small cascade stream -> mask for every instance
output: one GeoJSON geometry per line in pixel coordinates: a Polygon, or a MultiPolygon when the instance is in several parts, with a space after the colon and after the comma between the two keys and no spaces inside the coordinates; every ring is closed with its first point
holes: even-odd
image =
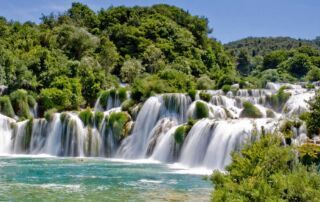
{"type": "MultiPolygon", "coordinates": [[[[231,152],[240,150],[244,144],[258,137],[252,136],[253,131],[263,132],[276,130],[281,122],[286,119],[296,118],[302,113],[308,110],[308,105],[306,101],[310,100],[315,94],[315,90],[308,90],[298,85],[289,85],[285,92],[290,94],[288,100],[279,108],[272,105],[271,99],[284,84],[268,83],[266,89],[241,89],[235,92],[224,92],[220,90],[212,90],[204,91],[210,96],[208,101],[203,101],[199,91],[193,101],[187,94],[165,94],[152,96],[144,102],[140,109],[137,105],[134,109],[137,114],[132,119],[128,113],[121,110],[121,102],[118,96],[110,96],[98,99],[92,112],[93,115],[101,113],[101,120],[93,118],[89,124],[83,122],[79,116],[79,112],[70,112],[54,113],[49,119],[37,118],[37,105],[33,111],[34,118],[20,122],[0,114],[0,155],[17,154],[30,154],[34,155],[43,154],[58,156],[101,157],[131,159],[150,159],[166,163],[177,163],[189,168],[222,169],[231,162],[231,152]],[[261,113],[261,118],[245,118],[241,116],[244,102],[251,102],[261,113]],[[208,117],[197,120],[191,126],[188,120],[197,118],[197,103],[202,103],[208,110],[208,117]],[[111,122],[110,117],[120,112],[129,117],[122,125],[118,122],[111,122]],[[183,142],[176,142],[175,134],[178,127],[189,127],[183,138],[183,142]]],[[[294,143],[298,144],[306,139],[305,125],[301,125],[299,129],[294,129],[294,143]]]]}

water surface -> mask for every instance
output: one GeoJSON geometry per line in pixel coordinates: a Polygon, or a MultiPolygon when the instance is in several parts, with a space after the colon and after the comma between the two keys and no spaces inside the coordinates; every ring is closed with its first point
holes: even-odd
{"type": "Polygon", "coordinates": [[[199,175],[183,174],[176,170],[170,168],[166,165],[153,163],[110,160],[100,158],[64,158],[46,157],[44,158],[19,156],[21,157],[0,157],[0,199],[4,201],[209,201],[210,195],[212,188],[210,182],[203,180],[203,176],[199,175]]]}

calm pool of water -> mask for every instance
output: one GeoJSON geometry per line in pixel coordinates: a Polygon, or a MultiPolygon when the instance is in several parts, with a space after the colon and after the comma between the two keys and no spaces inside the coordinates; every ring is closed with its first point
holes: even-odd
{"type": "Polygon", "coordinates": [[[203,179],[202,175],[180,174],[166,165],[162,164],[135,162],[127,162],[94,158],[60,158],[48,157],[44,158],[32,157],[0,157],[0,200],[3,201],[209,201],[212,188],[211,183],[203,179]]]}

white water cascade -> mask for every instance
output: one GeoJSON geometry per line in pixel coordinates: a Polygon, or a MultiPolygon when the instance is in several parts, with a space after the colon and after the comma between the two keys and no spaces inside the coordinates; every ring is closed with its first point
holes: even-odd
{"type": "MultiPolygon", "coordinates": [[[[203,101],[199,92],[193,102],[187,94],[164,94],[151,97],[144,102],[141,108],[137,105],[133,107],[134,113],[138,112],[137,116],[133,115],[120,129],[117,121],[114,125],[109,119],[113,113],[121,113],[121,103],[118,97],[109,96],[103,107],[98,99],[92,114],[102,112],[101,120],[98,124],[96,118],[92,118],[92,123],[87,125],[81,120],[78,112],[65,112],[53,114],[49,119],[35,118],[19,122],[0,114],[0,155],[17,154],[46,154],[56,156],[105,157],[131,159],[148,159],[169,163],[176,163],[185,167],[190,168],[222,169],[231,162],[231,152],[239,151],[245,142],[249,142],[258,137],[251,135],[256,133],[276,130],[285,119],[295,119],[302,113],[308,110],[308,105],[306,101],[310,100],[315,94],[315,90],[308,90],[298,85],[279,84],[269,83],[266,89],[240,89],[235,92],[224,92],[220,90],[209,90],[204,92],[210,95],[210,101],[203,101]],[[244,102],[251,102],[261,113],[263,117],[254,119],[241,116],[244,102]],[[276,95],[280,87],[285,85],[289,87],[284,91],[291,94],[286,102],[276,106],[270,101],[272,96],[276,95]],[[188,119],[197,119],[197,102],[203,103],[208,110],[208,116],[192,122],[188,119]],[[176,142],[175,134],[178,127],[188,128],[182,142],[176,142]],[[120,138],[118,134],[126,134],[120,138]]],[[[292,143],[298,144],[302,141],[306,141],[306,135],[305,125],[301,124],[300,128],[292,128],[294,135],[292,143]]]]}

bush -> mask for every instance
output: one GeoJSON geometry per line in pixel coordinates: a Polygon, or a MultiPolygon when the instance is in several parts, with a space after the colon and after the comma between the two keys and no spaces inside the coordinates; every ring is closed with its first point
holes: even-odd
{"type": "Polygon", "coordinates": [[[253,103],[248,102],[244,102],[243,105],[243,110],[241,112],[240,117],[255,118],[262,118],[262,114],[259,109],[252,104],[253,103]]]}
{"type": "Polygon", "coordinates": [[[11,102],[8,96],[2,96],[4,97],[0,97],[0,113],[1,113],[6,116],[13,118],[15,116],[13,108],[11,104],[11,102]]]}
{"type": "Polygon", "coordinates": [[[132,109],[131,108],[135,105],[135,101],[131,99],[127,99],[129,100],[124,101],[121,106],[121,110],[124,111],[126,111],[130,113],[132,109]]]}
{"type": "Polygon", "coordinates": [[[95,126],[99,129],[104,118],[104,113],[102,112],[95,112],[94,115],[94,122],[95,126]]]}
{"type": "Polygon", "coordinates": [[[319,190],[320,184],[320,173],[313,167],[304,166],[296,160],[296,152],[292,146],[281,147],[281,139],[275,134],[266,134],[261,137],[259,141],[245,145],[241,152],[232,154],[232,163],[227,167],[225,174],[215,171],[211,178],[214,185],[214,190],[212,196],[212,201],[320,201],[320,194],[319,190]]]}
{"type": "Polygon", "coordinates": [[[297,148],[299,153],[299,158],[301,162],[305,165],[310,165],[314,164],[319,165],[320,163],[320,146],[316,144],[311,143],[307,143],[302,145],[297,148]]]}
{"type": "Polygon", "coordinates": [[[100,94],[99,100],[100,104],[103,108],[106,108],[108,103],[109,95],[110,97],[110,92],[108,91],[102,91],[100,94]]]}
{"type": "Polygon", "coordinates": [[[127,98],[127,93],[125,88],[119,88],[118,91],[119,100],[122,102],[124,102],[127,98]]]}
{"type": "Polygon", "coordinates": [[[176,143],[178,144],[182,144],[186,135],[186,130],[185,126],[181,126],[177,128],[174,133],[174,138],[176,143]]]}
{"type": "Polygon", "coordinates": [[[199,95],[200,99],[201,99],[206,102],[209,102],[210,101],[212,96],[208,93],[202,92],[200,92],[199,95]]]}
{"type": "Polygon", "coordinates": [[[53,120],[53,116],[55,112],[56,114],[57,110],[58,109],[53,108],[51,109],[46,111],[44,114],[45,119],[49,122],[53,120]]]}
{"type": "Polygon", "coordinates": [[[128,134],[125,133],[125,126],[130,120],[130,118],[128,114],[124,112],[120,112],[116,113],[111,113],[108,119],[108,126],[111,130],[115,139],[118,141],[119,141],[125,138],[128,134]]]}
{"type": "Polygon", "coordinates": [[[30,107],[34,107],[36,105],[36,101],[34,97],[30,95],[28,95],[28,104],[30,107]]]}
{"type": "Polygon", "coordinates": [[[197,81],[197,89],[199,90],[203,90],[214,89],[215,85],[214,81],[211,80],[208,76],[204,75],[205,76],[201,76],[197,81]]]}
{"type": "Polygon", "coordinates": [[[197,91],[193,89],[190,89],[188,92],[188,94],[192,101],[194,101],[195,100],[197,91]]]}
{"type": "Polygon", "coordinates": [[[39,103],[42,110],[42,111],[46,111],[50,109],[54,108],[60,111],[61,110],[65,109],[68,106],[70,106],[70,103],[68,95],[62,90],[55,88],[49,88],[41,90],[39,98],[39,103]]]}
{"type": "Polygon", "coordinates": [[[209,111],[208,107],[205,103],[201,102],[197,101],[199,102],[196,102],[195,111],[195,117],[196,119],[200,119],[205,118],[209,116],[209,111]]]}
{"type": "Polygon", "coordinates": [[[307,128],[308,134],[308,135],[311,139],[314,135],[319,135],[320,133],[320,96],[318,93],[313,100],[309,102],[310,108],[310,113],[307,115],[305,115],[307,128]]]}
{"type": "Polygon", "coordinates": [[[135,59],[131,59],[126,61],[125,61],[122,67],[121,68],[121,77],[123,82],[132,83],[136,77],[137,78],[143,72],[145,71],[144,67],[141,65],[141,61],[135,59]]]}
{"type": "Polygon", "coordinates": [[[223,86],[222,87],[222,91],[226,94],[231,90],[231,86],[229,85],[225,85],[223,86]]]}
{"type": "Polygon", "coordinates": [[[290,98],[291,94],[284,91],[286,87],[284,86],[285,87],[281,87],[276,94],[272,95],[270,96],[272,97],[267,97],[267,102],[269,102],[269,103],[274,110],[279,111],[281,110],[289,98],[290,98]]]}
{"type": "Polygon", "coordinates": [[[87,108],[87,109],[82,111],[79,113],[79,117],[82,121],[85,127],[88,126],[92,127],[94,125],[94,121],[93,119],[94,117],[92,112],[91,109],[87,108]]]}
{"type": "Polygon", "coordinates": [[[27,91],[21,89],[15,91],[10,94],[10,99],[14,110],[16,115],[20,117],[22,119],[28,119],[30,116],[30,114],[28,102],[28,95],[27,91]]]}

